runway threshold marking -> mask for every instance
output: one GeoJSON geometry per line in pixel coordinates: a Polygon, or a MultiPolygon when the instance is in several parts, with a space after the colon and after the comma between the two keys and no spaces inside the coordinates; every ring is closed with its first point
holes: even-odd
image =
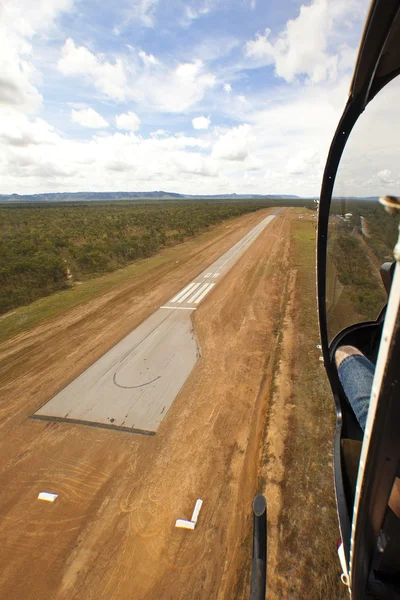
{"type": "Polygon", "coordinates": [[[195,283],[191,290],[188,291],[182,296],[178,299],[178,303],[182,303],[201,285],[201,283],[195,283]]]}
{"type": "Polygon", "coordinates": [[[196,298],[202,294],[202,292],[210,285],[207,283],[203,283],[200,288],[198,288],[196,292],[187,300],[187,303],[190,304],[194,302],[196,298]]]}
{"type": "Polygon", "coordinates": [[[215,283],[210,283],[207,289],[205,289],[201,295],[195,301],[196,304],[198,304],[211,290],[215,285],[215,283]]]}
{"type": "Polygon", "coordinates": [[[195,280],[188,284],[164,305],[159,308],[168,308],[172,309],[177,308],[194,308],[187,305],[194,304],[198,305],[201,301],[211,290],[215,284],[218,277],[226,272],[237,260],[237,255],[245,250],[252,244],[254,240],[274,217],[276,215],[271,215],[240,240],[208,269],[198,276],[203,281],[195,280]],[[175,304],[186,305],[180,307],[175,304]],[[214,283],[210,284],[211,280],[214,283]]]}
{"type": "Polygon", "coordinates": [[[159,307],[163,309],[178,310],[196,310],[196,307],[186,307],[172,306],[168,306],[164,305],[164,306],[159,307]]]}
{"type": "Polygon", "coordinates": [[[182,290],[173,298],[169,301],[172,302],[177,302],[180,298],[183,295],[194,287],[195,283],[195,282],[188,284],[183,290],[182,290]]]}

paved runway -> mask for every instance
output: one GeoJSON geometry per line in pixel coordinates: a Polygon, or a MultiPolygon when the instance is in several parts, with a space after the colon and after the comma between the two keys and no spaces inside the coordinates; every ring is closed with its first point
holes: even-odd
{"type": "Polygon", "coordinates": [[[257,237],[273,219],[275,215],[269,215],[201,274],[176,294],[169,301],[42,407],[32,417],[40,419],[66,421],[96,426],[116,428],[138,433],[155,434],[159,426],[200,356],[199,350],[192,326],[190,315],[257,237]]]}

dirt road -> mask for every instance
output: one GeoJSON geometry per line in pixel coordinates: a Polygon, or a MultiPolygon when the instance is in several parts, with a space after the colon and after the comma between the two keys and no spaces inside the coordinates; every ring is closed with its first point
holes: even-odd
{"type": "Polygon", "coordinates": [[[225,251],[269,212],[263,211],[237,220],[228,230],[220,226],[212,239],[188,252],[172,274],[167,266],[122,289],[102,295],[98,300],[4,343],[0,348],[0,435],[0,508],[1,522],[0,567],[0,597],[10,600],[43,599],[123,600],[237,598],[247,595],[248,573],[243,567],[251,551],[249,534],[251,502],[257,490],[259,451],[267,411],[269,388],[285,286],[290,240],[290,211],[281,212],[207,298],[192,318],[203,354],[154,438],[70,424],[29,420],[29,415],[159,306],[192,277],[225,251]],[[174,529],[175,518],[190,518],[197,497],[205,500],[195,532],[174,529]],[[40,490],[60,494],[53,505],[36,499],[40,490]]]}

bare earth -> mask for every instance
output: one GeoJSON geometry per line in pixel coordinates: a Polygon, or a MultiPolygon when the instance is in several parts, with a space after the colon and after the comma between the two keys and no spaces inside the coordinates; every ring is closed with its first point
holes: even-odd
{"type": "Polygon", "coordinates": [[[248,597],[251,515],[252,498],[260,490],[259,463],[280,319],[285,319],[286,334],[283,354],[289,366],[293,336],[283,310],[284,299],[294,293],[295,280],[287,281],[291,211],[282,211],[205,300],[192,318],[201,349],[202,356],[154,438],[66,423],[32,421],[30,415],[245,234],[270,212],[260,211],[216,228],[201,244],[182,244],[182,261],[177,265],[162,265],[137,281],[120,287],[79,308],[0,345],[0,507],[1,529],[0,560],[0,599],[94,599],[181,600],[237,598],[248,597]],[[176,518],[189,519],[198,496],[205,500],[195,532],[174,528],[176,518]],[[40,490],[60,494],[53,505],[36,499],[40,490]]]}

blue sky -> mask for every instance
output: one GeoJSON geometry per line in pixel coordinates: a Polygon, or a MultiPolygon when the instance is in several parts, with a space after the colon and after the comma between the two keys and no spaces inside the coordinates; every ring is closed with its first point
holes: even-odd
{"type": "Polygon", "coordinates": [[[0,193],[32,193],[56,191],[142,191],[159,189],[187,193],[291,193],[305,196],[318,194],[322,171],[332,134],[344,106],[368,3],[363,0],[262,1],[258,0],[205,0],[188,2],[175,0],[116,0],[107,4],[92,0],[9,0],[0,9],[0,193]]]}

